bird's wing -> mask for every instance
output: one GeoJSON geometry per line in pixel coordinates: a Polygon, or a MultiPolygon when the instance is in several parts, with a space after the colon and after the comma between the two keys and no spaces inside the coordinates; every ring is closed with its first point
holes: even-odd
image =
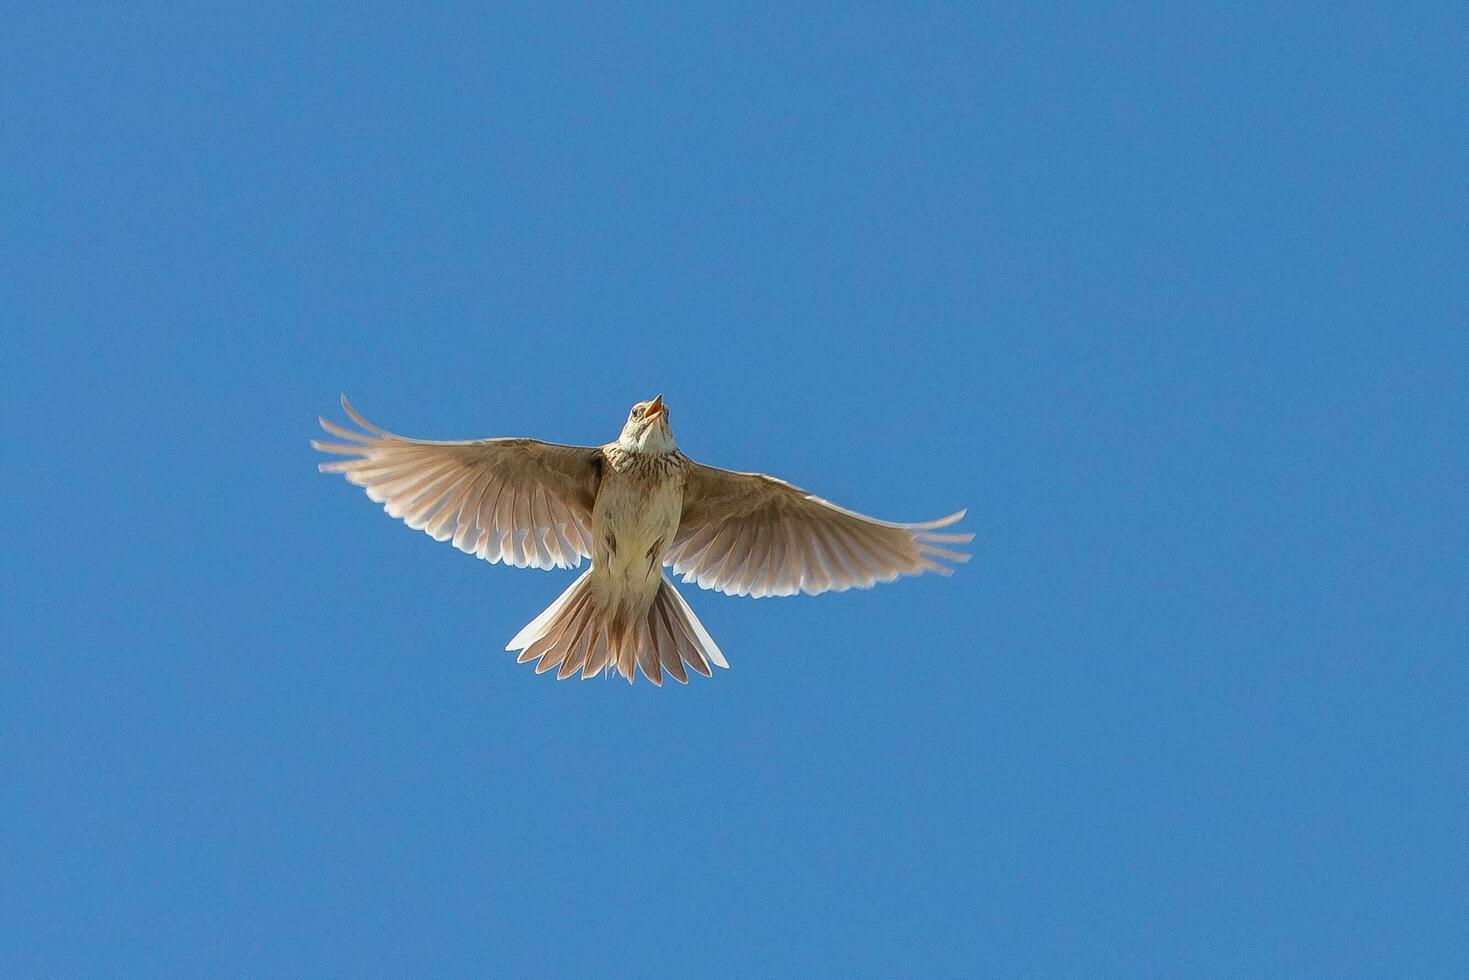
{"type": "Polygon", "coordinates": [[[864,588],[905,575],[927,572],[952,573],[942,561],[963,562],[970,556],[938,546],[971,541],[973,534],[937,532],[963,518],[963,511],[926,523],[906,524],[884,522],[841,508],[778,479],[761,474],[735,472],[693,463],[687,469],[681,523],[664,560],[686,581],[733,595],[770,596],[864,588]]]}
{"type": "Polygon", "coordinates": [[[353,458],[320,464],[320,471],[341,473],[393,516],[441,541],[451,540],[458,549],[490,561],[545,569],[577,566],[592,553],[591,514],[598,483],[600,449],[553,444],[521,438],[450,442],[418,440],[387,433],[363,419],[343,396],[342,405],[361,431],[352,431],[321,418],[322,428],[347,442],[311,441],[317,450],[353,458]]]}

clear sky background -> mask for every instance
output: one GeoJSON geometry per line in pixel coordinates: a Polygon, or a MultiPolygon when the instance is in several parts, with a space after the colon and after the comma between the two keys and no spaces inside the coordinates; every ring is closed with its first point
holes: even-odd
{"type": "Polygon", "coordinates": [[[5,488],[0,517],[0,972],[7,976],[1464,976],[1469,754],[1469,456],[1468,23],[1460,5],[839,5],[447,7],[352,4],[8,4],[0,50],[0,422],[5,488]],[[975,558],[955,575],[815,598],[748,600],[683,589],[733,667],[685,688],[537,677],[501,649],[572,577],[489,566],[405,528],[317,463],[306,442],[342,391],[385,427],[433,439],[518,434],[584,444],[611,440],[632,401],[665,392],[681,447],[698,460],[770,472],[878,517],[916,521],[968,506],[975,558]]]}

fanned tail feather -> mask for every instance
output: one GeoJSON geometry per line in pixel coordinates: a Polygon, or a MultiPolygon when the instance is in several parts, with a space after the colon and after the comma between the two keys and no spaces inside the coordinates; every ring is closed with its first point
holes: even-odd
{"type": "Polygon", "coordinates": [[[581,575],[545,610],[514,637],[505,649],[520,652],[518,663],[535,662],[537,674],[556,669],[558,680],[578,675],[586,679],[601,671],[618,673],[632,683],[638,670],[656,685],[661,685],[665,672],[681,683],[687,683],[687,667],[704,676],[712,676],[711,666],[729,668],[723,654],[668,578],[664,575],[653,602],[642,616],[625,623],[601,604],[590,569],[581,575]]]}

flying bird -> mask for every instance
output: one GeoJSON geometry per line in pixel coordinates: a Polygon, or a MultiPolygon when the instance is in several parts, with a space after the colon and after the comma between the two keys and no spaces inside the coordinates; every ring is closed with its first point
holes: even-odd
{"type": "Polygon", "coordinates": [[[687,668],[711,677],[711,666],[728,667],[725,657],[662,568],[667,567],[704,589],[758,597],[842,591],[930,571],[950,575],[947,562],[965,562],[970,556],[941,546],[972,541],[973,534],[940,532],[963,518],[964,510],[923,524],[886,523],[837,506],[769,475],[731,471],[694,462],[676,448],[662,395],[633,405],[618,440],[599,447],[559,445],[526,438],[432,441],[396,436],[366,421],[343,396],[342,404],[356,431],[320,418],[322,428],[345,442],[312,440],[315,450],[349,458],[319,464],[320,471],[342,474],[394,517],[483,560],[544,569],[590,566],[547,608],[506,645],[539,673],[555,670],[558,679],[615,672],[632,684],[637,670],[658,686],[665,673],[687,684],[687,668]]]}

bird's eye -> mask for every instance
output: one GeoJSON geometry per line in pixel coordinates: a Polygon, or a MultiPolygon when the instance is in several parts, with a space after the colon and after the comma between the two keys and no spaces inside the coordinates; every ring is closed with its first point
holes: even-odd
{"type": "Polygon", "coordinates": [[[633,418],[640,418],[644,415],[645,409],[643,406],[635,406],[632,411],[631,416],[633,418]]]}

